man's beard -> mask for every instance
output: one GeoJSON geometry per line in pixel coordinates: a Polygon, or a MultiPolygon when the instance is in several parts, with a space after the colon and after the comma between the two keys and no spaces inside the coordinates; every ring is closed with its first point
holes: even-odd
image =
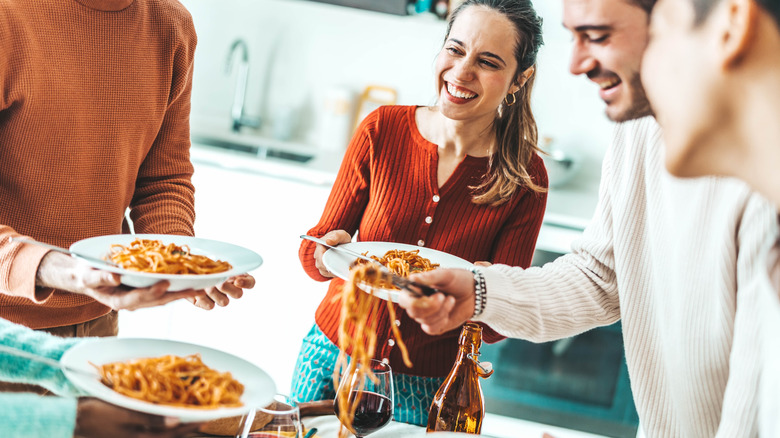
{"type": "Polygon", "coordinates": [[[654,116],[654,113],[646,96],[639,73],[636,73],[632,75],[630,82],[631,100],[631,106],[618,114],[611,115],[607,111],[607,115],[609,119],[615,122],[623,122],[649,116],[654,116]]]}

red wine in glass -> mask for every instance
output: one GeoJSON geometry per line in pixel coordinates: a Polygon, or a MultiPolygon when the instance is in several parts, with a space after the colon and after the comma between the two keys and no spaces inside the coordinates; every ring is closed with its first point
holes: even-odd
{"type": "MultiPolygon", "coordinates": [[[[393,415],[392,402],[388,397],[372,392],[361,391],[361,396],[356,409],[352,423],[352,430],[357,437],[363,437],[372,433],[380,429],[389,423],[393,415]]],[[[359,391],[352,391],[350,395],[350,401],[353,403],[359,391]]],[[[334,406],[337,416],[339,413],[338,402],[334,406]]]]}
{"type": "Polygon", "coordinates": [[[334,407],[335,412],[344,425],[358,438],[364,437],[380,429],[389,423],[393,416],[394,395],[393,390],[393,375],[389,364],[372,359],[369,360],[370,378],[363,371],[360,364],[356,365],[354,372],[348,372],[341,376],[334,407]],[[355,407],[354,417],[349,421],[348,415],[340,411],[338,400],[340,396],[346,396],[348,401],[347,405],[355,407]]]}

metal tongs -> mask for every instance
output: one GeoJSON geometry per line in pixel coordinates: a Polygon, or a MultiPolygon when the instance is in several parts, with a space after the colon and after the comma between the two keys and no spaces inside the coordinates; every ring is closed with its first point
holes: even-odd
{"type": "Polygon", "coordinates": [[[338,246],[332,246],[326,243],[321,239],[307,235],[301,235],[300,237],[314,242],[336,251],[341,252],[362,260],[369,262],[379,270],[385,278],[389,280],[395,286],[407,292],[414,297],[430,296],[436,293],[444,293],[438,289],[408,279],[394,273],[377,261],[371,258],[357,252],[338,246]]]}

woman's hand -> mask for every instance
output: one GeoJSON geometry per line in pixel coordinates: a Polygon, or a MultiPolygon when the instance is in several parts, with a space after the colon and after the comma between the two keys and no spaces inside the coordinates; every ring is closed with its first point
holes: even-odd
{"type": "MultiPolygon", "coordinates": [[[[320,238],[329,245],[336,246],[345,243],[351,242],[351,235],[343,230],[332,230],[320,238]]],[[[318,269],[321,275],[325,277],[331,277],[335,276],[323,265],[322,258],[324,252],[329,249],[323,245],[317,244],[314,254],[315,261],[315,265],[318,269]]]]}
{"type": "Polygon", "coordinates": [[[42,287],[58,289],[89,296],[101,303],[115,310],[130,310],[163,305],[182,298],[195,298],[206,295],[204,291],[189,290],[173,292],[168,292],[169,282],[161,281],[149,287],[135,289],[120,284],[120,275],[91,268],[85,263],[72,257],[55,252],[49,252],[42,259],[37,272],[37,285],[42,287]]]}
{"type": "Polygon", "coordinates": [[[402,293],[399,298],[399,305],[404,308],[409,316],[418,321],[425,332],[431,335],[438,335],[462,326],[474,314],[475,304],[475,296],[474,277],[472,272],[464,269],[437,269],[431,271],[411,275],[411,280],[431,286],[444,292],[435,294],[429,297],[414,298],[410,294],[402,293]]]}
{"type": "Polygon", "coordinates": [[[201,423],[190,423],[182,424],[176,419],[147,414],[129,410],[92,398],[79,398],[77,406],[75,436],[87,438],[172,438],[185,436],[196,432],[201,423]]]}
{"type": "Polygon", "coordinates": [[[230,278],[220,285],[206,289],[203,294],[189,300],[196,306],[208,310],[212,309],[217,305],[221,307],[227,306],[230,302],[230,298],[237,299],[243,296],[244,289],[250,289],[254,287],[256,283],[254,277],[248,274],[241,274],[230,278]]]}

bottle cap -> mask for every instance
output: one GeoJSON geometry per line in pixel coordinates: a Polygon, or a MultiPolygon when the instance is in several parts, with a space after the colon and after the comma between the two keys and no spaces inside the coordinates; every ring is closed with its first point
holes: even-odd
{"type": "Polygon", "coordinates": [[[477,367],[479,376],[485,378],[489,377],[493,372],[492,362],[480,362],[478,359],[479,354],[468,353],[467,357],[475,363],[477,367]]]}

